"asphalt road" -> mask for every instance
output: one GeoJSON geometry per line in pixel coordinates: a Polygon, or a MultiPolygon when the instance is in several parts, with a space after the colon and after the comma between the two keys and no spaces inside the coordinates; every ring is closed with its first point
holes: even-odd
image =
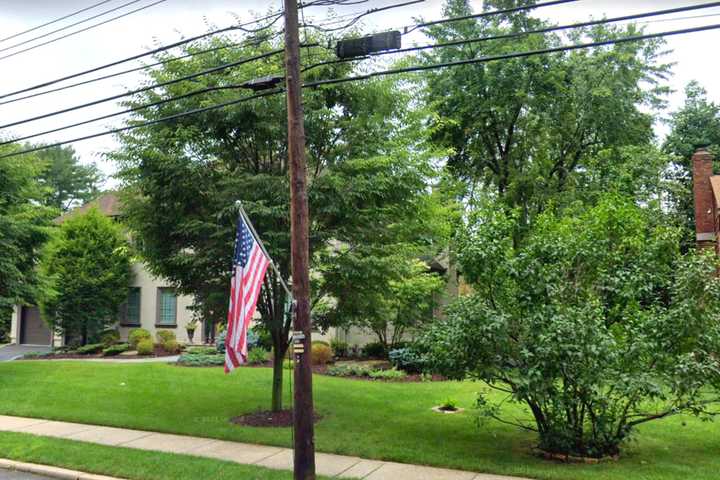
{"type": "Polygon", "coordinates": [[[32,474],[14,471],[0,469],[0,480],[54,480],[49,477],[41,476],[32,474]]]}

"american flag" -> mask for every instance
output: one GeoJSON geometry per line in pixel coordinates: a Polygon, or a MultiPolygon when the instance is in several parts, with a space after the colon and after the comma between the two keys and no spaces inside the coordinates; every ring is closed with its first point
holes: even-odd
{"type": "Polygon", "coordinates": [[[240,215],[238,222],[233,263],[233,273],[229,306],[227,335],[225,341],[226,350],[225,359],[225,372],[229,373],[243,363],[247,363],[247,332],[255,311],[260,291],[266,271],[270,261],[252,234],[242,215],[240,215]]]}

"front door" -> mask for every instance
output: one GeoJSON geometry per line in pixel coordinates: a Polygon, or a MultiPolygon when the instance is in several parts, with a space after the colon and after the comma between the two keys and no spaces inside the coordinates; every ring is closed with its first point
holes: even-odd
{"type": "Polygon", "coordinates": [[[20,343],[32,345],[51,345],[51,331],[45,322],[41,319],[40,312],[38,307],[21,307],[20,337],[20,343]]]}

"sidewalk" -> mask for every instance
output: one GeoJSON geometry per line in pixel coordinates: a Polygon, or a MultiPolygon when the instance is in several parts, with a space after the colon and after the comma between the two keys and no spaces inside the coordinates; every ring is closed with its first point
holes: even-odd
{"type": "MultiPolygon", "coordinates": [[[[4,416],[0,415],[0,431],[8,431],[33,434],[114,446],[189,455],[218,459],[243,464],[250,464],[278,470],[293,470],[293,453],[291,449],[161,433],[21,417],[4,416]]],[[[370,480],[523,480],[518,477],[510,477],[389,462],[363,459],[354,457],[321,453],[316,453],[316,472],[321,475],[346,478],[360,478],[370,480]]]]}

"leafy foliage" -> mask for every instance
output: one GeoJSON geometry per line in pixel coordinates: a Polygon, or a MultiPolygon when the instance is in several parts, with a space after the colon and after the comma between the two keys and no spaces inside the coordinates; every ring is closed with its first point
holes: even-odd
{"type": "MultiPolygon", "coordinates": [[[[33,156],[25,155],[0,160],[0,272],[0,342],[6,341],[10,328],[9,323],[13,306],[19,304],[34,304],[42,291],[36,268],[42,247],[48,237],[52,210],[38,206],[42,198],[42,191],[35,180],[43,165],[33,156]]],[[[7,154],[16,147],[0,146],[0,154],[7,154]]]]}
{"type": "Polygon", "coordinates": [[[152,336],[148,330],[140,328],[130,330],[128,337],[128,341],[130,345],[133,349],[137,348],[139,342],[143,340],[151,340],[152,336]]]}
{"type": "Polygon", "coordinates": [[[118,307],[127,298],[128,287],[132,278],[129,247],[121,228],[95,209],[91,209],[87,213],[69,218],[60,226],[56,235],[48,245],[42,267],[48,279],[50,292],[41,304],[43,314],[53,327],[70,338],[79,340],[83,345],[98,338],[99,334],[117,321],[118,307]]]}
{"type": "MultiPolygon", "coordinates": [[[[717,156],[720,155],[720,106],[708,99],[706,90],[696,82],[690,82],[685,89],[685,103],[680,109],[672,114],[670,118],[670,131],[663,145],[663,150],[673,156],[672,168],[667,173],[672,186],[668,195],[669,205],[677,218],[677,223],[687,228],[688,232],[694,232],[695,228],[692,186],[692,177],[691,158],[696,149],[700,146],[704,146],[717,156]]],[[[688,235],[687,247],[693,246],[692,236],[688,235]]]]}
{"type": "Polygon", "coordinates": [[[96,354],[101,352],[105,349],[105,345],[101,343],[95,344],[90,344],[82,346],[76,349],[76,353],[83,355],[87,355],[96,354]]]}
{"type": "MultiPolygon", "coordinates": [[[[558,196],[572,198],[593,173],[589,163],[600,151],[648,144],[652,139],[652,114],[641,109],[658,107],[667,88],[658,84],[667,74],[669,66],[659,63],[663,40],[651,40],[556,54],[474,64],[429,72],[419,79],[426,93],[425,100],[432,108],[431,127],[434,143],[449,150],[448,165],[452,173],[465,184],[465,197],[472,197],[480,192],[494,195],[509,208],[519,208],[516,237],[558,196]]],[[[529,11],[432,26],[425,31],[436,42],[502,35],[551,26],[550,22],[533,17],[529,11]]],[[[496,40],[434,50],[421,54],[420,59],[428,63],[449,62],[471,58],[556,47],[566,42],[558,34],[544,34],[496,40]]],[[[603,25],[573,31],[571,41],[598,41],[639,33],[634,25],[619,27],[603,25]]],[[[468,0],[447,0],[444,11],[447,16],[462,16],[472,13],[468,0]]],[[[501,9],[518,5],[514,0],[487,0],[482,9],[501,9]]]]}
{"type": "Polygon", "coordinates": [[[38,158],[43,162],[43,167],[38,178],[39,183],[44,187],[45,193],[44,203],[48,206],[56,209],[60,212],[66,212],[74,207],[81,205],[95,198],[99,192],[99,184],[103,178],[95,165],[81,165],[73,148],[69,146],[57,146],[42,150],[37,153],[38,158]]]}
{"type": "Polygon", "coordinates": [[[144,338],[139,341],[136,348],[138,355],[150,355],[154,353],[154,345],[151,338],[144,338]]]}
{"type": "Polygon", "coordinates": [[[220,366],[224,365],[224,355],[216,354],[194,354],[184,353],[178,359],[177,364],[183,366],[195,367],[214,366],[220,366]]]}
{"type": "Polygon", "coordinates": [[[712,414],[711,404],[717,400],[711,388],[720,387],[720,281],[716,275],[717,262],[712,255],[694,254],[680,255],[678,228],[655,224],[658,212],[610,194],[593,207],[559,214],[544,212],[522,245],[515,247],[512,236],[514,217],[491,203],[473,217],[466,232],[459,240],[459,258],[476,293],[457,303],[447,319],[437,322],[424,340],[433,368],[452,378],[473,378],[483,380],[491,387],[507,394],[507,400],[528,404],[533,419],[504,419],[498,403],[481,394],[478,404],[486,416],[539,432],[540,446],[547,451],[597,457],[618,453],[621,444],[642,423],[681,413],[712,414]]]}
{"type": "Polygon", "coordinates": [[[129,344],[125,343],[120,343],[122,344],[117,344],[107,347],[102,351],[102,355],[106,357],[111,356],[116,356],[120,354],[130,350],[129,344]]]}
{"type": "MultiPolygon", "coordinates": [[[[218,324],[225,322],[231,271],[231,258],[237,218],[235,200],[240,200],[286,281],[290,273],[290,223],[285,98],[272,96],[130,132],[121,136],[121,149],[110,156],[118,163],[125,193],[124,202],[127,222],[140,241],[139,249],[154,273],[168,279],[181,293],[193,295],[203,320],[218,324]]],[[[404,219],[415,218],[427,195],[429,157],[411,155],[416,149],[409,132],[421,130],[415,122],[404,122],[410,97],[389,78],[304,91],[308,161],[308,199],[312,216],[310,242],[315,267],[321,263],[329,268],[338,260],[330,255],[319,261],[320,252],[332,251],[331,245],[394,244],[404,219]]],[[[288,347],[290,319],[285,313],[286,295],[274,271],[268,271],[258,304],[262,327],[271,335],[275,368],[272,409],[280,410],[282,397],[282,360],[288,347]]],[[[200,88],[242,83],[249,78],[282,73],[281,57],[272,55],[262,62],[253,62],[225,71],[222,76],[207,76],[138,95],[127,106],[135,106],[164,97],[181,95],[200,88]]],[[[153,81],[160,81],[277,49],[277,40],[268,40],[258,44],[225,49],[171,63],[150,72],[153,81]]],[[[222,89],[137,112],[134,120],[148,120],[238,98],[235,89],[222,89]]],[[[347,76],[352,66],[336,64],[307,71],[305,80],[347,76]]],[[[217,35],[212,40],[187,46],[188,51],[229,44],[231,40],[217,35]]],[[[317,49],[315,59],[329,58],[326,49],[317,49]]],[[[332,294],[319,287],[314,292],[317,298],[332,294]]]]}
{"type": "Polygon", "coordinates": [[[311,361],[313,365],[324,365],[331,361],[333,354],[332,349],[328,345],[318,344],[314,343],[311,347],[311,361]]]}
{"type": "Polygon", "coordinates": [[[261,348],[256,347],[254,348],[250,348],[248,352],[248,365],[260,365],[265,364],[268,360],[270,352],[261,348]]]}

